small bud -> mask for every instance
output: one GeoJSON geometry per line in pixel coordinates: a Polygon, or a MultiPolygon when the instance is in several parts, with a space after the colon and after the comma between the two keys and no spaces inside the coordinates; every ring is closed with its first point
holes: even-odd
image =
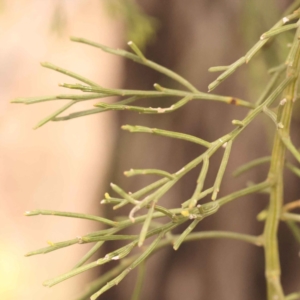
{"type": "Polygon", "coordinates": [[[184,210],[182,212],[181,210],[181,214],[185,217],[188,217],[190,214],[188,210],[184,210]]]}
{"type": "Polygon", "coordinates": [[[286,101],[287,102],[286,98],[285,98],[280,101],[280,105],[285,105],[286,101]]]}
{"type": "Polygon", "coordinates": [[[290,21],[289,18],[285,17],[282,19],[283,24],[285,24],[290,21]]]}

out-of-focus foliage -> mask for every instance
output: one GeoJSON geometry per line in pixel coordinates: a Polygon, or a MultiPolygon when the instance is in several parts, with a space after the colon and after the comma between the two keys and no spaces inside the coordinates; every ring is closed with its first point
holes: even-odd
{"type": "Polygon", "coordinates": [[[126,26],[126,39],[134,41],[140,48],[144,48],[147,44],[155,40],[155,37],[158,26],[158,21],[154,18],[144,13],[139,6],[134,0],[105,0],[106,7],[111,16],[121,18],[124,22],[126,26]]]}
{"type": "Polygon", "coordinates": [[[58,36],[62,36],[65,30],[67,23],[66,13],[64,9],[64,7],[61,3],[57,3],[57,4],[53,13],[50,25],[50,31],[58,36]]]}

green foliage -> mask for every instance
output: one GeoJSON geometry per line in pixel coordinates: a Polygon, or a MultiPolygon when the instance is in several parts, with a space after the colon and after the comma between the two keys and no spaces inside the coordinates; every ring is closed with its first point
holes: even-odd
{"type": "Polygon", "coordinates": [[[136,4],[135,0],[105,0],[105,3],[110,14],[115,17],[120,17],[125,22],[126,30],[127,40],[131,40],[135,42],[140,48],[144,48],[147,44],[153,42],[155,38],[156,32],[159,26],[158,21],[154,18],[149,16],[141,11],[141,8],[136,4]]]}
{"type": "Polygon", "coordinates": [[[187,80],[174,72],[147,59],[135,43],[128,42],[133,52],[118,50],[80,38],[72,38],[73,41],[96,47],[106,52],[126,58],[155,70],[182,85],[182,89],[178,90],[170,89],[154,83],[154,89],[146,91],[105,88],[94,82],[79,75],[48,63],[43,63],[42,66],[60,72],[81,82],[83,84],[61,84],[64,88],[80,90],[83,94],[67,94],[29,98],[18,98],[11,102],[18,103],[31,104],[40,102],[70,99],[67,104],[40,122],[35,128],[45,125],[48,121],[61,121],[113,110],[127,110],[143,114],[161,114],[170,113],[195,100],[219,101],[227,105],[236,105],[244,107],[247,112],[243,120],[232,120],[235,129],[213,141],[206,141],[201,138],[182,133],[140,126],[124,125],[122,129],[135,133],[149,133],[182,140],[199,145],[199,156],[174,173],[170,173],[163,170],[149,169],[130,170],[124,173],[127,176],[134,176],[152,174],[163,177],[153,183],[133,193],[128,193],[116,184],[110,184],[117,197],[111,197],[107,192],[101,204],[113,205],[114,210],[124,206],[130,206],[129,215],[121,220],[109,220],[101,217],[76,213],[40,210],[26,212],[27,217],[42,214],[87,219],[106,224],[108,228],[66,241],[56,243],[50,242],[48,247],[26,254],[35,255],[49,252],[78,243],[96,243],[72,270],[44,283],[45,286],[52,286],[88,270],[115,260],[121,261],[118,265],[93,282],[88,289],[78,300],[87,298],[96,299],[103,293],[124,279],[132,269],[139,267],[139,275],[132,300],[138,299],[145,271],[145,260],[160,249],[172,245],[175,251],[184,243],[196,240],[215,238],[228,238],[250,243],[256,246],[263,247],[265,255],[265,269],[269,300],[299,299],[299,292],[285,296],[281,283],[277,235],[279,222],[286,222],[299,243],[300,231],[296,223],[300,221],[300,215],[290,211],[300,206],[300,201],[294,201],[283,206],[283,171],[285,167],[299,177],[299,168],[286,161],[286,149],[300,162],[300,154],[290,139],[290,127],[293,105],[298,96],[297,89],[300,66],[300,30],[299,23],[300,11],[295,9],[300,6],[300,1],[296,1],[284,17],[280,20],[268,31],[262,34],[261,38],[245,55],[229,66],[210,67],[211,72],[223,72],[209,86],[209,91],[213,90],[233,73],[242,65],[249,62],[269,41],[288,31],[297,29],[286,61],[270,70],[266,76],[270,76],[269,82],[257,102],[253,103],[234,97],[201,92],[187,80]],[[249,124],[250,124],[262,113],[274,123],[275,136],[272,153],[267,157],[259,158],[240,167],[233,175],[237,176],[262,163],[270,165],[268,176],[263,182],[257,183],[220,198],[218,195],[230,156],[231,148],[235,146],[235,141],[249,124]],[[253,194],[266,191],[270,198],[269,206],[259,216],[259,220],[265,222],[264,230],[258,237],[241,233],[220,231],[192,232],[198,223],[216,213],[225,205],[246,195],[253,194]],[[181,207],[167,208],[158,204],[162,197],[185,175],[196,167],[201,167],[193,195],[188,199],[183,199],[181,207]],[[102,102],[96,103],[94,108],[61,116],[69,107],[91,99],[103,99],[112,96],[124,98],[113,105],[102,102]],[[213,185],[204,189],[209,163],[217,151],[223,151],[223,157],[213,185]],[[90,263],[86,263],[104,243],[113,240],[121,240],[125,242],[124,246],[90,263]],[[163,99],[173,95],[177,100],[169,107],[145,107],[133,104],[144,98],[159,98],[163,99]],[[138,235],[126,235],[121,232],[130,227],[141,228],[138,235]],[[177,236],[171,232],[182,223],[186,226],[182,233],[177,236]],[[141,248],[139,252],[132,255],[134,248],[141,248]],[[141,210],[147,212],[139,214],[141,210]]]}

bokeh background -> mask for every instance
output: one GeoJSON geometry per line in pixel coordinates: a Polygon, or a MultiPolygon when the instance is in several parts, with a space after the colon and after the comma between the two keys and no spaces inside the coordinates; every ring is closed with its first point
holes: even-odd
{"type": "MultiPolygon", "coordinates": [[[[192,134],[211,141],[232,130],[231,120],[243,117],[246,109],[216,103],[194,102],[170,115],[146,116],[125,112],[94,115],[65,122],[53,122],[35,131],[31,129],[41,119],[60,107],[61,103],[45,103],[29,106],[10,104],[10,100],[22,96],[26,97],[62,93],[58,83],[73,81],[62,75],[40,67],[39,62],[48,61],[86,76],[106,87],[148,89],[156,82],[173,87],[175,85],[153,71],[90,47],[70,42],[69,36],[80,36],[117,48],[126,48],[126,42],[132,39],[142,46],[147,57],[183,75],[202,91],[207,91],[207,85],[217,76],[206,71],[211,66],[229,64],[245,53],[264,31],[271,27],[291,1],[283,0],[252,1],[168,0],[97,0],[28,0],[18,1],[0,0],[0,88],[0,299],[75,299],[88,281],[100,275],[106,267],[83,274],[50,289],[42,287],[42,282],[71,269],[88,249],[88,245],[78,245],[45,255],[23,258],[26,252],[45,246],[47,241],[60,241],[98,229],[98,225],[87,221],[54,217],[23,217],[24,211],[39,208],[82,212],[101,215],[112,214],[99,204],[105,191],[109,191],[109,181],[116,182],[127,190],[135,190],[149,182],[147,178],[125,179],[122,172],[131,168],[158,168],[173,172],[199,154],[199,147],[182,142],[145,135],[135,135],[120,131],[120,126],[126,124],[152,126],[192,134]]],[[[149,261],[141,299],[186,300],[218,299],[231,300],[265,299],[263,250],[235,241],[217,240],[184,245],[175,253],[171,248],[163,250],[149,261]]],[[[249,181],[258,182],[266,177],[267,166],[262,166],[234,180],[231,172],[241,164],[269,153],[273,134],[272,125],[262,117],[247,129],[235,143],[227,172],[222,185],[222,196],[244,186],[249,181]]],[[[253,60],[253,64],[239,70],[217,89],[218,93],[242,98],[254,102],[267,81],[266,72],[269,66],[285,58],[286,50],[275,42],[268,47],[279,48],[270,55],[267,49],[253,60]]],[[[198,230],[221,229],[256,234],[262,232],[262,226],[255,218],[268,202],[264,194],[234,202],[210,218],[200,223],[198,230]]],[[[282,267],[284,276],[283,284],[287,293],[300,289],[298,246],[283,224],[280,229],[282,267]]],[[[163,200],[170,206],[177,206],[192,193],[197,171],[185,177],[163,200]]],[[[135,277],[134,273],[100,299],[130,299],[135,277]]],[[[287,173],[286,201],[298,199],[300,192],[299,180],[287,173]]],[[[293,139],[299,146],[299,114],[295,111],[293,139]]],[[[221,157],[217,155],[208,180],[213,181],[221,157]]],[[[115,246],[113,242],[102,248],[98,256],[105,254],[115,246]]],[[[85,109],[91,106],[91,101],[75,108],[85,109]]]]}

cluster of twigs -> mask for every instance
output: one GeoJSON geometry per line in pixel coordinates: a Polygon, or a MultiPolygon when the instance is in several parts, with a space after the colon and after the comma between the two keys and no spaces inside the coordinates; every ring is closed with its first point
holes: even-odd
{"type": "MultiPolygon", "coordinates": [[[[278,222],[282,221],[288,224],[296,239],[300,242],[300,230],[296,223],[300,221],[300,215],[289,211],[300,206],[299,200],[283,205],[283,168],[286,167],[300,178],[300,169],[286,160],[284,152],[287,148],[300,164],[300,154],[289,138],[289,131],[293,104],[297,96],[298,75],[300,68],[300,30],[299,23],[300,11],[296,10],[300,5],[298,0],[290,8],[287,15],[261,36],[260,40],[241,58],[229,66],[222,66],[210,68],[212,72],[224,71],[219,77],[209,85],[209,93],[233,73],[241,65],[249,62],[252,58],[269,40],[286,31],[296,29],[295,37],[286,62],[270,70],[271,79],[258,100],[254,103],[233,97],[201,92],[184,78],[172,71],[147,59],[137,46],[132,42],[128,43],[133,52],[113,49],[81,38],[70,38],[73,41],[93,46],[106,52],[126,58],[153,69],[180,83],[186,90],[169,89],[154,83],[154,90],[145,91],[139,90],[107,89],[92,81],[72,72],[48,63],[41,63],[45,67],[60,72],[79,81],[84,84],[61,84],[64,88],[80,90],[83,94],[68,94],[31,98],[18,98],[11,102],[29,104],[55,100],[70,100],[67,104],[37,124],[36,129],[50,121],[61,121],[113,110],[127,110],[144,114],[161,114],[173,112],[193,100],[219,101],[226,104],[242,106],[249,110],[244,119],[232,121],[234,128],[231,132],[211,142],[187,134],[148,127],[126,125],[121,128],[132,132],[149,133],[182,140],[200,145],[199,155],[176,172],[172,173],[156,169],[132,169],[123,173],[127,176],[154,174],[163,178],[133,193],[128,193],[116,184],[111,184],[111,189],[119,196],[111,197],[107,192],[101,204],[113,204],[113,210],[127,205],[131,207],[128,217],[118,220],[110,220],[102,217],[77,213],[42,210],[27,211],[26,216],[43,215],[51,215],[87,219],[105,224],[107,228],[71,240],[53,243],[49,241],[49,246],[29,253],[26,256],[46,253],[75,244],[95,243],[88,253],[80,260],[72,270],[51,280],[47,280],[44,285],[50,287],[90,269],[115,260],[120,260],[119,264],[92,283],[88,289],[77,300],[83,300],[90,296],[95,299],[122,280],[133,268],[140,267],[139,278],[141,279],[145,270],[144,262],[151,255],[163,247],[172,245],[176,251],[182,243],[196,240],[212,238],[225,238],[243,241],[264,248],[266,263],[266,277],[268,289],[268,299],[299,299],[300,292],[285,296],[280,282],[280,267],[277,240],[278,222]],[[270,170],[266,179],[262,182],[254,184],[218,199],[218,195],[234,141],[261,112],[274,122],[276,131],[273,151],[270,157],[263,157],[250,162],[236,170],[235,177],[261,163],[270,163],[270,170]],[[217,212],[223,205],[247,195],[262,192],[270,193],[270,204],[257,218],[265,223],[265,228],[261,235],[255,236],[240,233],[223,231],[208,231],[191,233],[197,224],[205,218],[217,212]],[[179,208],[167,208],[158,204],[162,197],[186,174],[201,165],[194,192],[190,198],[184,200],[179,208]],[[122,100],[113,104],[98,102],[94,108],[61,116],[68,108],[82,101],[107,98],[113,96],[120,96],[122,100]],[[216,151],[225,151],[213,186],[204,189],[205,182],[210,160],[216,151]],[[132,104],[143,98],[162,98],[171,96],[179,99],[169,107],[144,107],[132,104]],[[128,241],[124,246],[92,262],[86,263],[105,242],[112,240],[128,241]],[[126,235],[121,233],[126,228],[141,225],[140,233],[136,235],[126,235]],[[172,230],[182,224],[187,224],[185,230],[179,235],[172,234],[172,230]],[[141,247],[141,254],[131,254],[135,247],[141,247]],[[153,236],[149,244],[144,243],[153,236]],[[202,199],[206,199],[205,203],[199,204],[202,199]],[[139,214],[141,210],[147,213],[139,214]]],[[[133,299],[138,299],[142,280],[138,280],[133,299]]]]}

